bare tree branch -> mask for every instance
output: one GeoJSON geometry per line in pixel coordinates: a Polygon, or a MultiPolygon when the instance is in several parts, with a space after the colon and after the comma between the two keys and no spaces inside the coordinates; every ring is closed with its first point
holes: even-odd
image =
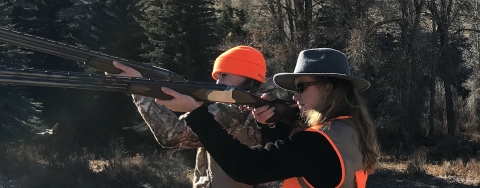
{"type": "Polygon", "coordinates": [[[404,20],[401,18],[396,18],[398,19],[386,20],[382,21],[374,24],[372,27],[375,28],[380,27],[380,26],[392,23],[394,23],[399,22],[404,20]]]}
{"type": "Polygon", "coordinates": [[[455,32],[454,34],[456,35],[460,33],[461,32],[466,31],[471,32],[480,33],[480,30],[476,29],[466,28],[462,29],[460,29],[455,32]]]}

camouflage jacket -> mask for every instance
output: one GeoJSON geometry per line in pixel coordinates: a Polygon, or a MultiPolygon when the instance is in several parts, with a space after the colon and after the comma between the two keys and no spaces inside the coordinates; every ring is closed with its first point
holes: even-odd
{"type": "MultiPolygon", "coordinates": [[[[206,150],[202,148],[200,143],[193,131],[186,125],[186,121],[184,120],[188,113],[178,116],[165,106],[155,103],[153,98],[145,97],[137,95],[132,95],[134,103],[137,107],[140,114],[150,129],[158,143],[163,147],[168,148],[183,149],[198,148],[196,161],[196,165],[194,173],[193,187],[253,187],[248,185],[233,181],[216,163],[210,156],[206,150]]],[[[220,103],[213,103],[208,106],[209,112],[213,114],[215,118],[223,127],[228,133],[241,142],[251,147],[262,143],[261,138],[260,129],[257,125],[255,120],[250,112],[241,112],[237,106],[220,103]]],[[[281,182],[270,183],[252,186],[255,187],[281,187],[281,182]]]]}

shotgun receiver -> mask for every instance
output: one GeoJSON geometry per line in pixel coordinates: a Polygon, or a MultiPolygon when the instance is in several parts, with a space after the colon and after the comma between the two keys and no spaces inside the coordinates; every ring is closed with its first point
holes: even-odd
{"type": "Polygon", "coordinates": [[[200,102],[218,102],[259,107],[266,105],[275,107],[275,112],[273,117],[268,120],[268,122],[274,122],[283,121],[287,123],[293,122],[298,116],[298,109],[295,102],[276,99],[272,101],[264,100],[259,97],[230,85],[199,82],[175,81],[170,81],[142,78],[120,77],[79,73],[59,72],[61,71],[54,72],[46,70],[20,69],[0,69],[0,84],[7,84],[52,87],[70,88],[92,90],[96,90],[125,92],[129,94],[134,94],[166,100],[172,99],[173,97],[162,92],[161,87],[168,87],[180,93],[188,95],[200,102]]]}
{"type": "Polygon", "coordinates": [[[57,56],[81,62],[89,66],[109,73],[116,74],[121,72],[121,70],[113,66],[113,61],[116,61],[139,71],[143,77],[161,79],[171,81],[184,81],[184,77],[166,69],[137,62],[93,51],[83,49],[51,40],[15,31],[0,27],[0,42],[9,44],[57,56]]]}

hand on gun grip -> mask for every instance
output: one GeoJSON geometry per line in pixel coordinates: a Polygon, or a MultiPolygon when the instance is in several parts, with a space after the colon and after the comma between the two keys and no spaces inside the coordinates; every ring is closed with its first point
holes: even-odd
{"type": "MultiPolygon", "coordinates": [[[[252,113],[255,119],[260,123],[264,124],[268,124],[271,125],[266,121],[274,115],[274,113],[275,107],[271,107],[267,105],[264,105],[264,106],[252,109],[252,113]]],[[[270,100],[269,95],[265,93],[260,97],[265,100],[270,100]]]]}
{"type": "Polygon", "coordinates": [[[143,77],[140,72],[132,68],[115,61],[113,61],[113,65],[117,68],[121,70],[122,70],[122,72],[117,74],[110,74],[106,72],[104,73],[107,75],[119,76],[128,77],[143,77]]]}

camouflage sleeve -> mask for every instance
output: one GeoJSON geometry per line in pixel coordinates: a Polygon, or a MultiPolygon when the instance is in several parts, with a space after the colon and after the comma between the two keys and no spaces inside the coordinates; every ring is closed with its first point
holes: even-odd
{"type": "Polygon", "coordinates": [[[156,103],[153,98],[136,95],[132,95],[133,101],[137,108],[140,114],[148,126],[157,141],[162,147],[169,148],[185,149],[201,147],[201,145],[197,138],[197,137],[187,125],[184,119],[188,113],[178,116],[174,113],[167,107],[156,103]]]}
{"type": "MultiPolygon", "coordinates": [[[[185,149],[201,147],[201,145],[197,137],[187,125],[185,119],[189,113],[178,116],[169,109],[168,107],[155,103],[154,98],[152,98],[136,95],[132,95],[133,100],[140,114],[148,126],[157,141],[162,147],[169,148],[185,149]]],[[[220,124],[231,134],[235,136],[244,128],[249,129],[247,137],[258,137],[259,135],[254,134],[257,127],[247,126],[237,126],[240,125],[256,125],[252,117],[249,118],[250,112],[241,112],[236,105],[232,105],[219,103],[213,103],[208,106],[208,111],[214,115],[216,121],[220,124]]]]}
{"type": "Polygon", "coordinates": [[[231,135],[242,143],[251,146],[261,144],[261,138],[260,131],[252,114],[250,111],[246,112],[242,112],[237,105],[220,103],[216,103],[216,105],[210,105],[208,109],[210,113],[214,115],[215,120],[231,135]]]}

